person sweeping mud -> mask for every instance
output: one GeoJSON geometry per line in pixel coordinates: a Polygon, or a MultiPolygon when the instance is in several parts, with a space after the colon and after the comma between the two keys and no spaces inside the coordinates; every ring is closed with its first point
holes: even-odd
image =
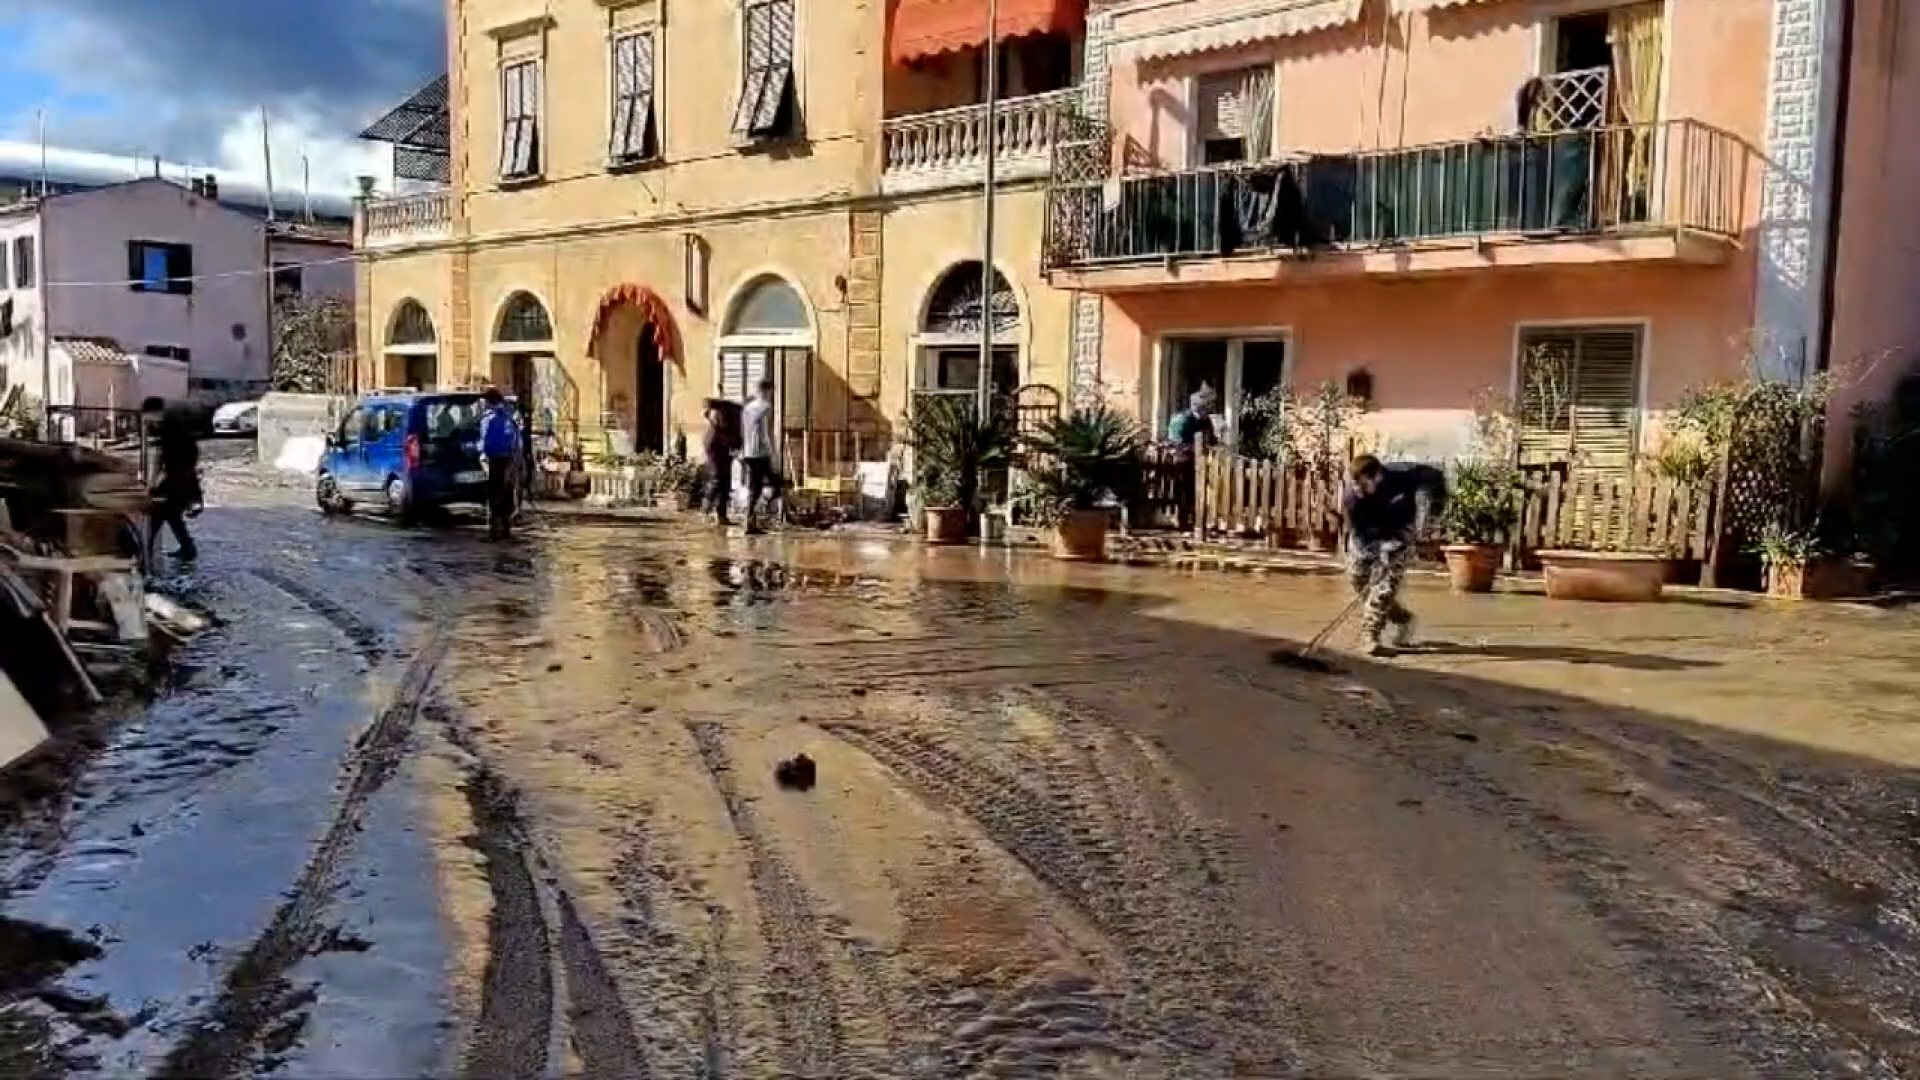
{"type": "Polygon", "coordinates": [[[1348,578],[1362,606],[1361,624],[1368,655],[1383,656],[1411,644],[1416,618],[1398,599],[1417,541],[1446,506],[1447,491],[1445,474],[1435,467],[1416,463],[1384,464],[1372,455],[1359,455],[1350,463],[1348,488],[1343,500],[1348,533],[1348,578]],[[1383,640],[1382,634],[1390,624],[1395,631],[1391,644],[1383,640]]]}

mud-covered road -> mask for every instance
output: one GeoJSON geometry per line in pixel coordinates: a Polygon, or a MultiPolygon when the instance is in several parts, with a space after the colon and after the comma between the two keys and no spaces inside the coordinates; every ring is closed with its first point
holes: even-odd
{"type": "Polygon", "coordinates": [[[0,979],[0,1069],[185,1076],[1002,1077],[1799,1077],[1920,1075],[1920,788],[1900,725],[1920,718],[1920,634],[1908,616],[1667,608],[1609,625],[1532,598],[1430,602],[1429,633],[1475,641],[1324,677],[1269,665],[1268,651],[1340,609],[1336,584],[1319,578],[1207,579],[867,541],[723,537],[663,527],[555,526],[515,545],[315,516],[286,495],[256,490],[203,518],[205,562],[184,585],[228,621],[193,647],[168,697],[113,729],[67,790],[13,813],[6,833],[0,946],[35,962],[0,979]],[[802,752],[818,763],[816,787],[782,791],[775,763],[802,752]]]}

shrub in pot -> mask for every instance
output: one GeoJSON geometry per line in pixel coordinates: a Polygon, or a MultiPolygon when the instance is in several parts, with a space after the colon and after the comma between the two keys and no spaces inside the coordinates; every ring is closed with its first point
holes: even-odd
{"type": "Polygon", "coordinates": [[[683,457],[664,457],[657,464],[654,475],[653,502],[656,508],[685,513],[695,502],[702,483],[700,466],[683,457]]]}
{"type": "Polygon", "coordinates": [[[1442,522],[1447,542],[1441,549],[1454,591],[1464,593],[1490,592],[1499,569],[1503,540],[1516,521],[1523,480],[1518,470],[1507,462],[1482,459],[1469,459],[1456,463],[1442,522]]]}
{"type": "Polygon", "coordinates": [[[955,396],[926,396],[915,399],[910,408],[906,444],[914,454],[914,488],[925,519],[926,538],[933,543],[963,542],[971,526],[983,471],[1005,465],[1011,456],[1016,437],[1013,415],[995,410],[982,417],[973,400],[955,396]]]}
{"type": "Polygon", "coordinates": [[[1831,594],[1826,567],[1829,561],[1818,537],[1814,532],[1793,529],[1777,522],[1768,524],[1751,550],[1761,558],[1765,573],[1766,589],[1769,596],[1791,599],[1818,599],[1831,594]]]}
{"type": "Polygon", "coordinates": [[[1146,438],[1137,421],[1102,402],[1050,420],[1028,438],[1026,448],[1031,466],[1023,499],[1032,517],[1053,529],[1052,548],[1056,558],[1080,561],[1104,560],[1110,505],[1125,504],[1141,485],[1146,438]]]}

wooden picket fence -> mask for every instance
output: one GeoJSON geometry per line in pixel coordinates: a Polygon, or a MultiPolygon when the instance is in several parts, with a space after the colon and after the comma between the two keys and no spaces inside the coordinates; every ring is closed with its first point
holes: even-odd
{"type": "MultiPolygon", "coordinates": [[[[1543,549],[1610,550],[1660,554],[1675,560],[1711,560],[1719,540],[1719,518],[1712,478],[1698,484],[1645,475],[1561,474],[1534,474],[1521,497],[1515,532],[1504,541],[1517,564],[1543,549]]],[[[1310,475],[1308,470],[1216,451],[1203,455],[1195,475],[1196,535],[1207,540],[1249,540],[1271,547],[1312,547],[1339,533],[1342,525],[1338,484],[1310,475]]],[[[1177,490],[1170,463],[1157,463],[1148,474],[1153,524],[1178,516],[1177,509],[1160,506],[1177,490]]]]}

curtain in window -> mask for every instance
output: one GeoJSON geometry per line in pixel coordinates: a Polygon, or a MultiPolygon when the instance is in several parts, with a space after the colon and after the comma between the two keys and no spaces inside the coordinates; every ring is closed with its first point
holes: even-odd
{"type": "Polygon", "coordinates": [[[1659,90],[1663,63],[1662,6],[1658,3],[1645,3],[1613,10],[1609,16],[1609,36],[1613,57],[1613,101],[1622,121],[1632,128],[1624,134],[1624,192],[1629,200],[1628,211],[1645,206],[1651,188],[1651,131],[1641,128],[1658,120],[1659,90]]]}

